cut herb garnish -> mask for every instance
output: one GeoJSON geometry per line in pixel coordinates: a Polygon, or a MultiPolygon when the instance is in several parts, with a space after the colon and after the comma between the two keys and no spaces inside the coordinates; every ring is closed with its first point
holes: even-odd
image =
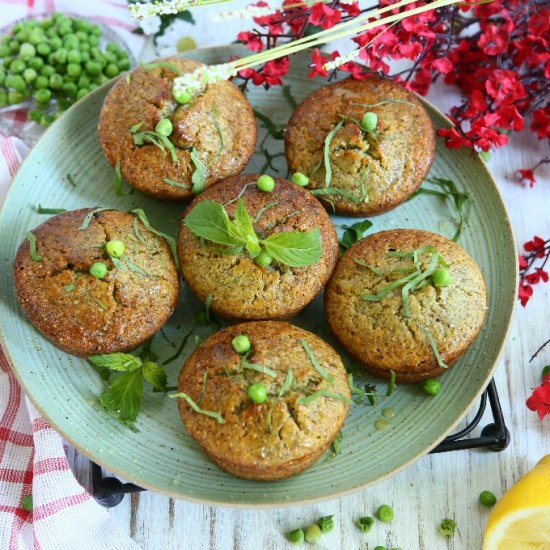
{"type": "Polygon", "coordinates": [[[346,190],[334,187],[327,188],[310,189],[310,193],[316,196],[325,196],[325,200],[330,203],[334,210],[334,204],[326,197],[331,195],[335,196],[339,196],[345,199],[347,199],[355,203],[360,203],[368,201],[368,193],[365,197],[364,191],[361,196],[357,196],[351,192],[346,190]]]}
{"type": "Polygon", "coordinates": [[[365,391],[359,387],[354,385],[353,374],[349,372],[348,377],[348,382],[352,396],[355,395],[358,397],[358,401],[366,397],[368,398],[371,405],[373,404],[371,397],[376,397],[376,388],[372,386],[365,386],[365,391]]]}
{"type": "Polygon", "coordinates": [[[143,64],[140,66],[146,71],[150,71],[158,68],[165,69],[175,73],[175,74],[180,75],[181,71],[179,67],[175,63],[168,61],[161,61],[157,62],[143,64]]]}
{"type": "Polygon", "coordinates": [[[163,181],[169,185],[180,188],[185,189],[189,189],[192,187],[189,185],[181,183],[169,178],[164,178],[163,181]]]}
{"type": "Polygon", "coordinates": [[[178,162],[177,152],[175,147],[168,137],[154,130],[145,130],[137,133],[143,123],[140,123],[131,127],[130,131],[133,135],[133,140],[136,145],[140,146],[146,143],[150,143],[156,146],[164,153],[169,152],[172,158],[174,164],[178,162]]]}
{"type": "Polygon", "coordinates": [[[26,238],[29,242],[31,259],[34,261],[42,261],[43,257],[37,252],[36,239],[35,235],[30,231],[26,234],[26,238]]]}
{"type": "Polygon", "coordinates": [[[428,339],[431,348],[438,363],[439,367],[446,369],[449,367],[443,360],[437,346],[433,333],[427,328],[419,324],[420,327],[426,335],[428,339]]]}
{"type": "Polygon", "coordinates": [[[247,358],[248,354],[240,358],[240,363],[243,368],[256,371],[266,375],[272,378],[276,378],[278,373],[274,370],[262,365],[250,363],[247,358]]]}
{"type": "Polygon", "coordinates": [[[358,241],[363,238],[366,231],[371,228],[373,224],[370,220],[366,219],[350,226],[346,225],[340,226],[345,230],[340,240],[339,239],[340,253],[342,254],[349,248],[358,241]]]}
{"type": "MultiPolygon", "coordinates": [[[[156,277],[156,276],[149,273],[142,268],[140,267],[131,260],[125,255],[121,256],[121,258],[128,267],[130,271],[137,273],[146,277],[156,277]]],[[[116,258],[110,258],[113,260],[116,258]]]]}
{"type": "Polygon", "coordinates": [[[367,108],[374,108],[382,106],[386,104],[396,103],[401,104],[406,104],[412,106],[417,106],[413,103],[408,101],[403,100],[391,99],[387,99],[389,100],[384,100],[373,104],[359,103],[353,103],[350,105],[355,106],[359,106],[367,108]]]}
{"type": "Polygon", "coordinates": [[[221,127],[219,121],[217,117],[217,109],[214,107],[210,113],[218,138],[220,142],[220,146],[216,155],[215,160],[219,158],[224,151],[224,141],[222,132],[221,127]]]}
{"type": "Polygon", "coordinates": [[[122,190],[122,184],[123,180],[120,166],[120,162],[117,162],[115,166],[115,171],[113,181],[113,185],[116,196],[124,196],[131,193],[134,189],[130,189],[127,193],[122,190]]]}
{"type": "Polygon", "coordinates": [[[76,285],[71,283],[71,284],[64,285],[64,290],[67,292],[71,292],[75,290],[76,289],[76,285]]]}
{"type": "Polygon", "coordinates": [[[198,413],[215,419],[218,423],[223,424],[225,421],[223,417],[220,412],[204,410],[197,405],[189,395],[183,392],[168,395],[168,397],[173,398],[181,398],[185,400],[191,407],[194,411],[198,413]]]}
{"type": "Polygon", "coordinates": [[[245,249],[253,259],[260,253],[262,245],[272,258],[291,267],[303,267],[314,264],[320,259],[322,252],[319,229],[314,229],[306,232],[294,231],[273,234],[264,239],[259,239],[253,228],[253,221],[241,198],[235,212],[235,220],[230,220],[224,206],[214,201],[203,201],[196,205],[183,221],[189,230],[198,237],[212,242],[230,247],[227,252],[236,255],[245,249]]]}
{"type": "Polygon", "coordinates": [[[85,217],[83,221],[83,222],[79,228],[79,230],[86,230],[90,224],[92,219],[95,215],[96,214],[104,211],[113,210],[112,208],[104,208],[100,207],[93,210],[88,213],[85,217]]]}
{"type": "Polygon", "coordinates": [[[301,344],[316,371],[331,385],[334,381],[334,377],[323,368],[320,364],[317,358],[311,349],[311,348],[306,340],[301,340],[301,344]]]}
{"type": "Polygon", "coordinates": [[[272,425],[272,414],[274,409],[278,402],[285,394],[289,392],[292,386],[294,379],[293,371],[290,367],[285,377],[283,384],[280,389],[276,399],[274,399],[267,416],[267,421],[270,433],[274,435],[274,431],[272,425]]]}
{"type": "Polygon", "coordinates": [[[198,152],[194,146],[190,154],[192,162],[196,166],[192,176],[192,185],[193,183],[192,191],[195,196],[203,192],[205,188],[205,182],[207,173],[207,169],[203,162],[199,159],[198,152]]]}
{"type": "Polygon", "coordinates": [[[67,211],[66,209],[62,208],[50,208],[42,207],[40,202],[36,208],[36,212],[39,214],[43,214],[54,215],[62,213],[67,211]]]}
{"type": "Polygon", "coordinates": [[[104,408],[111,413],[121,422],[132,427],[133,422],[137,419],[140,410],[143,391],[143,379],[147,380],[157,391],[165,391],[166,381],[166,375],[160,366],[152,361],[144,361],[139,357],[124,353],[113,353],[100,355],[90,356],[89,361],[104,379],[108,378],[105,371],[114,371],[124,373],[103,391],[99,399],[104,408]]]}
{"type": "MultiPolygon", "coordinates": [[[[137,216],[141,221],[147,230],[160,237],[164,238],[170,248],[175,262],[178,269],[179,269],[179,262],[177,252],[177,248],[176,241],[173,237],[162,232],[154,228],[149,222],[143,210],[141,209],[134,209],[130,212],[137,216]]],[[[140,237],[136,230],[136,236],[140,237]]],[[[134,229],[137,227],[134,223],[134,229]]],[[[140,240],[144,241],[142,236],[140,240]]]]}
{"type": "Polygon", "coordinates": [[[330,392],[331,387],[324,387],[320,389],[307,396],[302,396],[297,399],[296,403],[300,405],[308,405],[320,397],[325,397],[327,398],[339,400],[352,405],[353,401],[349,398],[341,394],[330,392]]]}
{"type": "Polygon", "coordinates": [[[210,323],[211,321],[211,315],[210,311],[212,303],[214,300],[214,295],[212,294],[208,294],[206,299],[205,302],[205,313],[207,322],[210,323]]]}
{"type": "Polygon", "coordinates": [[[342,446],[343,437],[344,437],[341,431],[340,430],[333,441],[332,440],[331,447],[331,454],[327,457],[326,461],[329,462],[333,460],[337,455],[341,454],[342,450],[341,448],[342,446]]]}
{"type": "Polygon", "coordinates": [[[332,169],[330,159],[330,147],[332,140],[336,134],[343,126],[344,120],[341,120],[327,135],[324,141],[324,161],[326,174],[325,177],[325,183],[326,187],[329,187],[331,182],[332,176],[332,169]]]}
{"type": "Polygon", "coordinates": [[[390,371],[390,381],[389,381],[386,393],[386,397],[390,397],[393,393],[397,387],[396,380],[396,373],[391,368],[390,371]]]}
{"type": "Polygon", "coordinates": [[[429,178],[411,197],[411,199],[419,195],[423,194],[435,196],[452,202],[457,212],[459,219],[456,232],[452,238],[453,241],[457,242],[462,234],[466,221],[464,211],[465,204],[469,197],[467,193],[460,191],[454,181],[441,178],[429,178]],[[436,186],[436,188],[425,188],[426,183],[436,186]]]}

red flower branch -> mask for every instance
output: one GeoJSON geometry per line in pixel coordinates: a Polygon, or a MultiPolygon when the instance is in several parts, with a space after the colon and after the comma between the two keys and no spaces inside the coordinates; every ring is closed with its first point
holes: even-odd
{"type": "Polygon", "coordinates": [[[532,240],[524,244],[524,249],[526,253],[519,255],[519,270],[520,278],[518,294],[518,298],[521,302],[522,306],[526,306],[533,293],[533,285],[549,281],[549,275],[545,268],[550,256],[550,239],[544,240],[536,235],[532,240]]]}

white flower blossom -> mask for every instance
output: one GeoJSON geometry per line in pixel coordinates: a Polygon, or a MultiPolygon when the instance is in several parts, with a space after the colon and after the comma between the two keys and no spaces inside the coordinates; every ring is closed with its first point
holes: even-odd
{"type": "Polygon", "coordinates": [[[161,24],[161,20],[159,16],[154,15],[142,19],[139,24],[140,27],[143,31],[145,35],[149,35],[156,34],[160,29],[161,24]]]}
{"type": "Polygon", "coordinates": [[[170,0],[166,1],[159,1],[147,3],[133,3],[128,6],[131,15],[138,20],[157,15],[162,15],[175,14],[187,9],[193,7],[206,3],[211,3],[204,0],[170,0]]]}
{"type": "Polygon", "coordinates": [[[331,61],[324,64],[323,67],[326,71],[329,71],[335,69],[348,62],[353,61],[361,54],[359,49],[351,52],[342,56],[340,56],[331,61]]]}
{"type": "Polygon", "coordinates": [[[160,57],[167,57],[178,53],[178,43],[185,35],[189,33],[189,24],[180,19],[176,19],[173,23],[168,26],[162,35],[156,37],[156,54],[160,57]]]}
{"type": "Polygon", "coordinates": [[[173,83],[172,94],[177,95],[178,93],[186,91],[192,95],[196,95],[204,91],[207,85],[231,78],[237,74],[237,70],[234,62],[223,64],[199,67],[190,73],[187,73],[174,79],[173,83]]]}
{"type": "Polygon", "coordinates": [[[233,19],[241,19],[267,16],[273,14],[274,12],[273,8],[250,5],[244,8],[237,10],[232,11],[220,12],[213,17],[213,21],[221,21],[233,19]]]}

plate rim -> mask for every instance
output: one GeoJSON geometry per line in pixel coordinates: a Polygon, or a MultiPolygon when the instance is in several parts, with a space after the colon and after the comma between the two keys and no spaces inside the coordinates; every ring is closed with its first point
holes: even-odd
{"type": "MultiPolygon", "coordinates": [[[[107,464],[105,460],[84,448],[73,440],[71,436],[53,422],[47,413],[27,390],[27,386],[14,366],[15,362],[11,358],[4,334],[3,323],[0,321],[0,343],[11,371],[27,397],[55,431],[67,441],[80,453],[106,470],[149,491],[176,499],[203,505],[234,509],[277,509],[316,504],[356,493],[394,476],[423,458],[445,438],[466,416],[486,389],[501,361],[508,344],[513,322],[517,309],[517,299],[514,298],[510,315],[506,323],[504,336],[494,362],[484,382],[466,407],[442,434],[408,461],[396,467],[379,477],[351,488],[336,492],[331,495],[300,499],[289,502],[284,500],[266,503],[231,502],[198,497],[193,495],[185,495],[155,486],[122,471],[118,468],[107,464]]],[[[506,216],[503,221],[510,233],[512,247],[517,251],[517,242],[506,204],[499,186],[484,161],[480,161],[479,166],[492,183],[506,216]]],[[[13,179],[0,210],[1,218],[21,168],[36,148],[47,136],[57,121],[55,121],[42,135],[23,161],[13,179]]],[[[113,85],[113,81],[125,76],[126,72],[104,83],[82,99],[74,103],[60,118],[80,106],[80,103],[103,91],[103,89],[113,85]]],[[[425,98],[414,93],[427,109],[432,111],[449,125],[453,125],[444,113],[425,98]]],[[[213,46],[180,53],[178,57],[184,57],[193,52],[217,52],[221,50],[227,52],[228,46],[213,46]]],[[[517,254],[514,254],[514,288],[517,289],[519,284],[519,267],[517,254]]],[[[228,48],[241,49],[231,44],[228,48]]],[[[478,154],[472,149],[471,154],[478,154]]]]}

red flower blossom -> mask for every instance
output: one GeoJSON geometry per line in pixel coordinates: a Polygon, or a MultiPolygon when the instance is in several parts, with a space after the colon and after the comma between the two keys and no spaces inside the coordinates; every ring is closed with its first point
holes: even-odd
{"type": "Polygon", "coordinates": [[[321,2],[317,2],[311,7],[310,23],[319,26],[324,29],[329,29],[341,21],[342,15],[340,11],[333,9],[321,2]]]}
{"type": "Polygon", "coordinates": [[[503,27],[495,25],[489,25],[476,44],[488,55],[491,56],[495,56],[506,51],[508,47],[509,35],[507,31],[503,27]]]}
{"type": "Polygon", "coordinates": [[[525,180],[529,182],[531,188],[536,184],[536,178],[533,169],[519,169],[514,173],[514,177],[520,182],[525,180]]]}
{"type": "Polygon", "coordinates": [[[242,31],[237,36],[237,40],[244,42],[249,49],[257,52],[262,51],[264,46],[260,36],[257,34],[242,31]]]}
{"type": "Polygon", "coordinates": [[[524,270],[528,268],[528,263],[527,258],[523,255],[519,255],[519,267],[520,271],[524,270]]]}
{"type": "Polygon", "coordinates": [[[451,62],[448,58],[440,58],[438,59],[437,59],[433,62],[432,67],[441,73],[446,74],[450,72],[452,70],[453,66],[451,62]]]}
{"type": "Polygon", "coordinates": [[[545,242],[540,236],[535,236],[532,240],[525,243],[524,245],[524,249],[529,252],[538,252],[538,257],[544,257],[545,242]]]}
{"type": "Polygon", "coordinates": [[[523,283],[522,285],[521,283],[518,292],[518,297],[520,300],[522,306],[525,307],[532,296],[533,294],[533,287],[528,284],[523,283]]]}
{"type": "Polygon", "coordinates": [[[527,275],[524,279],[530,284],[537,284],[541,282],[548,282],[549,278],[548,273],[541,268],[537,268],[534,272],[527,275]]]}
{"type": "Polygon", "coordinates": [[[437,133],[440,136],[445,138],[445,143],[449,149],[458,149],[465,145],[467,141],[461,133],[459,133],[457,129],[453,127],[449,129],[444,128],[440,128],[437,133]]]}
{"type": "Polygon", "coordinates": [[[358,16],[361,12],[361,10],[358,2],[354,2],[352,3],[341,3],[342,8],[349,16],[354,17],[358,16]]]}
{"type": "Polygon", "coordinates": [[[547,138],[550,139],[550,108],[547,107],[546,109],[538,109],[533,112],[533,121],[531,125],[531,129],[536,133],[539,139],[547,138]]]}
{"type": "Polygon", "coordinates": [[[312,70],[307,77],[312,78],[316,76],[320,76],[324,77],[328,76],[328,71],[324,68],[324,64],[330,60],[326,57],[321,55],[319,48],[316,48],[312,54],[312,58],[313,64],[312,70]]]}
{"type": "Polygon", "coordinates": [[[541,385],[536,388],[526,402],[527,407],[531,410],[537,412],[541,421],[545,418],[546,415],[550,413],[550,376],[547,376],[541,385]]]}

